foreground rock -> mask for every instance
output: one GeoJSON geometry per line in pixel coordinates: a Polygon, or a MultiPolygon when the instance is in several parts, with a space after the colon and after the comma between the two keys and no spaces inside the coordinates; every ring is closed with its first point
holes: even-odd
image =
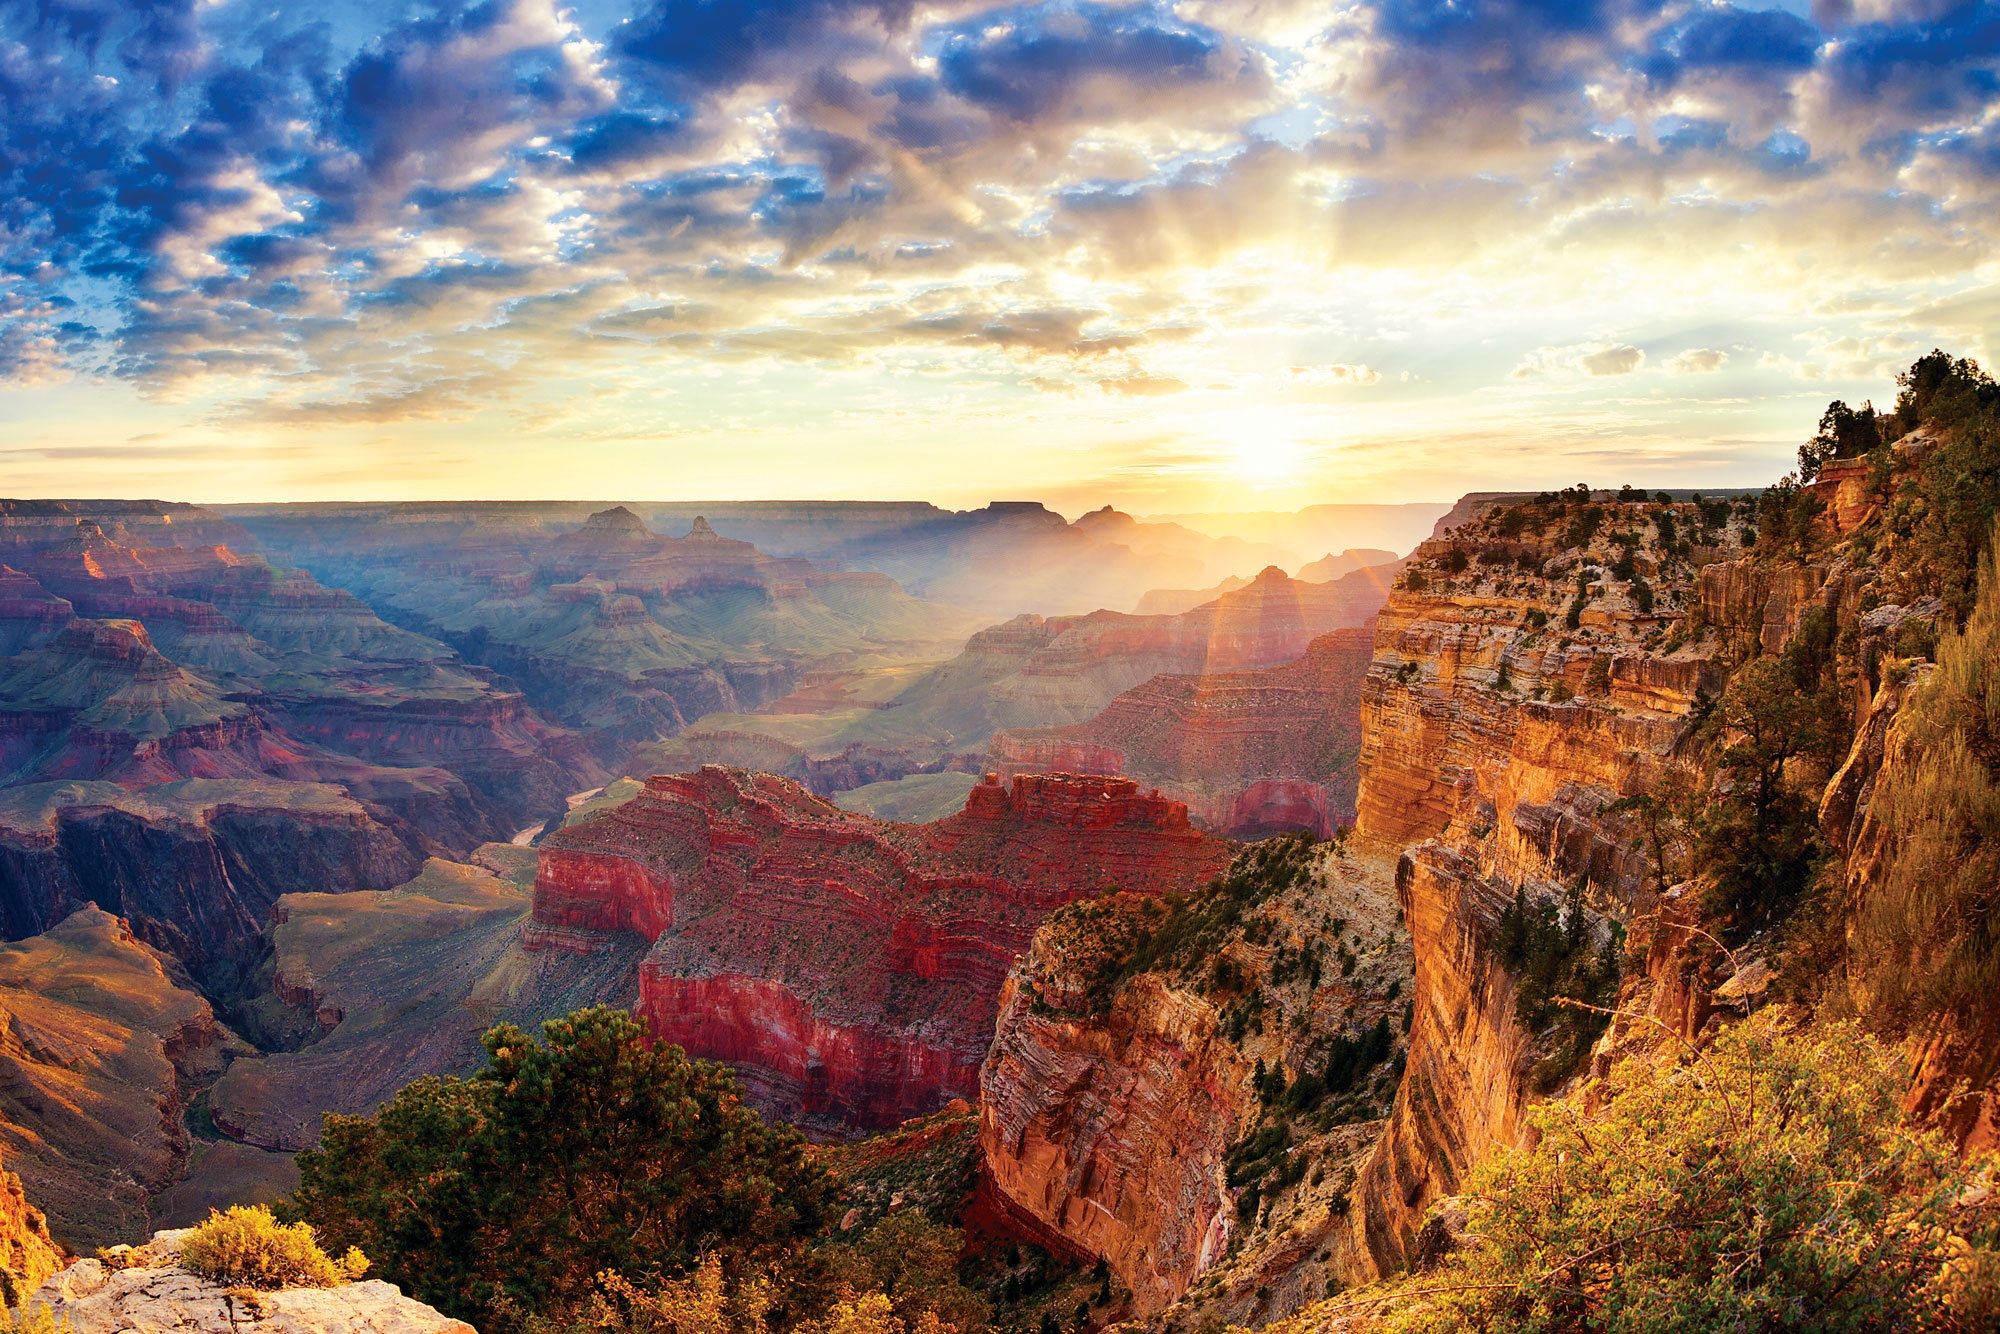
{"type": "Polygon", "coordinates": [[[402,1294],[394,1284],[369,1280],[330,1288],[297,1288],[255,1293],[206,1280],[180,1267],[176,1261],[187,1230],[158,1232],[146,1246],[120,1252],[128,1267],[113,1269],[97,1259],[81,1260],[45,1281],[28,1299],[29,1308],[47,1308],[58,1328],[73,1334],[120,1334],[124,1331],[197,1331],[201,1334],[242,1334],[246,1329],[285,1334],[474,1334],[472,1327],[402,1294]]]}

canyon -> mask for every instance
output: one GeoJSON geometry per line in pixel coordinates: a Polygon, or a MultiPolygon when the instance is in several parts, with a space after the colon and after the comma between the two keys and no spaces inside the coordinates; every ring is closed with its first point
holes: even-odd
{"type": "MultiPolygon", "coordinates": [[[[1492,1152],[1523,1144],[1525,1109],[1671,1034],[1697,1041],[1769,974],[1691,948],[1700,909],[1648,835],[1642,799],[1696,783],[1695,735],[1744,666],[1823,632],[1860,666],[1840,683],[1855,742],[1827,779],[1818,819],[1857,884],[1879,873],[1885,837],[1869,798],[1904,750],[1895,719],[1910,679],[1885,666],[1938,612],[1846,545],[1792,558],[1755,544],[1756,505],[1736,498],[1576,492],[1465,497],[1404,562],[1349,550],[1300,580],[1279,569],[1161,594],[1147,613],[1022,614],[994,625],[907,595],[880,572],[833,571],[721,536],[706,522],[664,538],[627,506],[558,519],[371,510],[287,519],[298,546],[384,539],[399,557],[340,565],[338,591],[230,547],[151,546],[170,525],[245,542],[225,521],[177,511],[35,514],[0,570],[1,843],[18,964],[0,970],[11,1057],[27,1072],[142,1109],[124,1156],[68,1147],[23,1104],[0,1107],[8,1159],[36,1199],[88,1191],[106,1210],[51,1214],[57,1237],[86,1240],[154,1223],[223,1189],[275,1191],[324,1110],[367,1112],[418,1075],[475,1070],[480,1031],[604,1000],[633,1008],[653,1035],[737,1068],[748,1100],[829,1140],[969,1119],[980,1225],[1078,1261],[1102,1261],[1137,1318],[1262,1324],[1424,1259],[1423,1224],[1492,1152]],[[1523,1022],[1505,924],[1526,905],[1581,914],[1583,938],[1622,961],[1616,1018],[1586,1052],[1523,1022]],[[115,959],[116,996],[31,999],[76,958],[115,959]],[[307,643],[259,618],[276,590],[347,620],[307,643]],[[341,691],[411,719],[408,732],[333,724],[341,691]],[[63,1044],[112,1027],[122,1063],[77,1066],[63,1044]],[[443,590],[419,609],[418,572],[443,590]]],[[[1870,531],[1883,508],[1859,470],[1835,468],[1817,485],[1836,539],[1870,531]]],[[[1982,1066],[1940,1045],[1914,1103],[1982,1066]]],[[[1143,549],[1147,525],[1106,513],[1077,526],[1143,549]]],[[[1961,1135],[1991,1134],[1991,1101],[1971,1102],[1961,1135]]]]}
{"type": "Polygon", "coordinates": [[[601,772],[574,734],[539,717],[520,697],[437,642],[384,623],[356,597],[222,544],[149,546],[151,540],[243,539],[240,531],[198,510],[150,503],[11,502],[0,516],[0,627],[12,655],[0,664],[0,927],[14,938],[45,930],[87,903],[127,917],[145,941],[174,955],[216,996],[232,993],[277,896],[304,883],[330,889],[381,888],[407,878],[431,851],[460,851],[509,831],[601,772]]]}

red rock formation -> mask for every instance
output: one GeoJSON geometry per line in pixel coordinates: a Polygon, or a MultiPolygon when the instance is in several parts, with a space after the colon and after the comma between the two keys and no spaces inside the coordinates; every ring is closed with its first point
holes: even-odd
{"type": "Polygon", "coordinates": [[[640,798],[547,837],[540,851],[533,941],[545,948],[589,948],[590,932],[637,932],[655,942],[641,973],[640,1010],[656,1033],[739,1065],[758,1104],[827,1127],[886,1126],[971,1093],[991,1034],[999,983],[1045,913],[1065,901],[1117,887],[1160,893],[1197,885],[1227,863],[1231,845],[1192,829],[1181,804],[1142,794],[1132,780],[1052,775],[982,783],[960,814],[926,825],[896,825],[841,811],[785,779],[706,767],[697,773],[651,778],[640,798]]]}
{"type": "Polygon", "coordinates": [[[1373,628],[1338,631],[1314,640],[1298,661],[1254,671],[1192,675],[1161,674],[1120,696],[1090,721],[1066,727],[1006,730],[993,737],[989,760],[1002,775],[1049,770],[1128,775],[1185,803],[1200,824],[1234,838],[1253,839],[1292,829],[1327,838],[1335,826],[1352,823],[1360,736],[1359,693],[1373,653],[1373,628]]]}

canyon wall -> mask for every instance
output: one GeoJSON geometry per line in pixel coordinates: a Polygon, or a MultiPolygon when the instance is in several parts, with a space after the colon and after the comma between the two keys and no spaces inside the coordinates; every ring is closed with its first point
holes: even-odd
{"type": "MultiPolygon", "coordinates": [[[[1397,883],[1417,952],[1416,1008],[1407,1069],[1393,1120],[1360,1179],[1354,1275],[1390,1271],[1408,1261],[1411,1238],[1432,1201],[1456,1191],[1469,1169],[1496,1148],[1516,1143],[1542,1051],[1515,1018],[1515,977],[1497,945],[1497,923],[1518,894],[1547,903],[1580,884],[1592,917],[1630,927],[1622,1007],[1642,1009],[1691,1037],[1710,1010],[1703,984],[1690,981],[1685,923],[1693,920],[1684,890],[1665,896],[1638,819],[1615,803],[1665,793],[1676,769],[1698,788],[1709,776],[1686,753],[1696,726],[1742,661],[1783,647],[1814,608],[1835,628],[1855,624],[1865,573],[1837,558],[1790,562],[1741,550],[1747,508],[1602,498],[1588,503],[1597,516],[1578,532],[1583,500],[1528,505],[1507,511],[1490,507],[1417,550],[1409,582],[1392,597],[1379,622],[1376,659],[1363,690],[1363,745],[1356,839],[1401,857],[1397,883]]],[[[1625,1041],[1631,1026],[1619,1020],[1610,1041],[1625,1041]]]]}
{"type": "Polygon", "coordinates": [[[1231,845],[1192,828],[1180,803],[1142,794],[1131,780],[1048,775],[977,784],[959,814],[926,825],[899,825],[841,811],[784,778],[710,767],[691,774],[652,777],[638,798],[549,835],[541,845],[532,930],[523,940],[533,948],[591,953],[622,933],[652,942],[640,973],[638,1008],[656,1035],[737,1065],[758,1105],[830,1131],[892,1124],[972,1093],[991,1034],[1000,982],[1046,912],[1072,899],[1123,887],[1159,893],[1198,885],[1227,862],[1231,845]]]}

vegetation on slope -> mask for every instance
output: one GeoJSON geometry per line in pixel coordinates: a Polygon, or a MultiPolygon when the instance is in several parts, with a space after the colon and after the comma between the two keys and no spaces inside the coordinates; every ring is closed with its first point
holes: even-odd
{"type": "Polygon", "coordinates": [[[1893,847],[1880,884],[1854,907],[1851,937],[1852,963],[1868,980],[1865,1014],[1880,1031],[1901,1035],[1945,1021],[1972,1030],[1989,1043],[1994,1037],[1992,1005],[2000,990],[2000,922],[1994,911],[2000,888],[2000,542],[1987,551],[1976,603],[1962,631],[1947,632],[1938,644],[1936,665],[1914,689],[1898,720],[1904,756],[1886,770],[1874,798],[1893,847]]]}
{"type": "Polygon", "coordinates": [[[1281,1334],[1330,1329],[1338,1317],[1378,1316],[1368,1327],[1382,1334],[1441,1334],[1445,1331],[1787,1331],[1989,1331],[2000,1316],[2000,1256],[1990,1248],[1996,1220],[1989,1161],[1961,1159],[1941,1135],[1905,1124],[1897,1105],[1908,1071],[1891,1052],[1850,1025],[1792,1026],[1769,1011],[1723,1032],[1697,1059],[1684,1063],[1643,1059],[1623,1063],[1595,1089],[1603,1109],[1589,1115],[1567,1100],[1542,1104],[1529,1113],[1538,1141],[1533,1149],[1502,1153],[1475,1171],[1464,1197],[1463,1245],[1435,1269],[1387,1286],[1335,1297],[1276,1329],[1281,1334]]]}

